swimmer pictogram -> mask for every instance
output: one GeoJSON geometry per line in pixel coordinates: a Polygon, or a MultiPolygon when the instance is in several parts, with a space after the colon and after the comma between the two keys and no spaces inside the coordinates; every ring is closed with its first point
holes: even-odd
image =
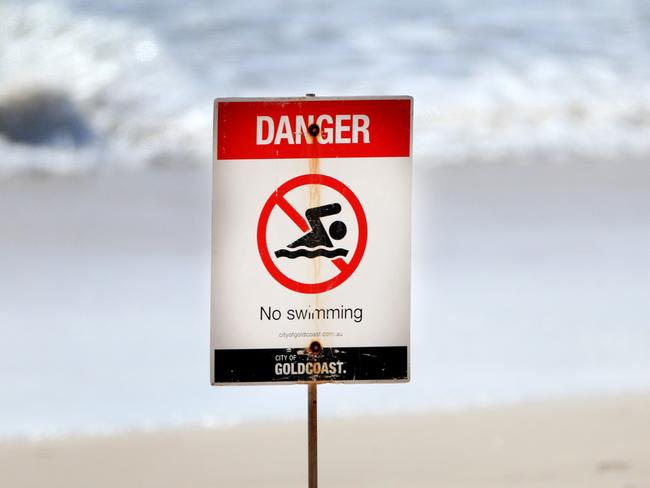
{"type": "Polygon", "coordinates": [[[299,257],[304,257],[312,259],[318,257],[324,257],[331,258],[347,256],[349,250],[342,248],[333,249],[332,239],[337,240],[343,239],[347,233],[347,227],[344,222],[337,220],[333,222],[329,225],[329,231],[324,228],[321,218],[338,214],[341,212],[341,206],[338,202],[317,207],[306,209],[305,216],[312,230],[286,247],[296,250],[279,249],[274,253],[276,257],[281,258],[295,259],[299,257]]]}
{"type": "Polygon", "coordinates": [[[258,250],[263,263],[267,270],[276,281],[288,289],[302,293],[322,293],[337,287],[349,278],[357,268],[364,254],[367,240],[367,222],[362,205],[352,190],[340,181],[330,176],[319,174],[306,174],[294,178],[284,183],[271,194],[262,209],[258,223],[257,236],[258,250]],[[336,275],[328,279],[307,283],[289,276],[279,268],[272,255],[280,261],[285,260],[328,258],[336,270],[336,275]],[[304,211],[304,216],[289,203],[285,196],[288,192],[306,185],[321,185],[336,191],[342,198],[327,204],[309,208],[304,211]],[[287,236],[288,244],[283,248],[270,251],[267,239],[267,230],[270,214],[277,206],[304,234],[296,239],[295,236],[287,236]],[[326,225],[323,221],[324,218],[336,216],[342,213],[342,203],[352,209],[358,234],[356,245],[353,251],[342,246],[336,247],[334,243],[343,240],[348,234],[348,225],[342,219],[336,219],[326,225]]]}

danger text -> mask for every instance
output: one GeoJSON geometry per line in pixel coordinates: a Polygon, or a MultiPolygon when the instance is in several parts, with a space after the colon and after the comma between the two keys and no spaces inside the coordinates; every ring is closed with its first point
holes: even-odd
{"type": "Polygon", "coordinates": [[[334,115],[322,114],[317,117],[313,115],[298,115],[291,119],[288,115],[283,115],[276,121],[273,117],[265,115],[257,116],[256,133],[256,145],[304,144],[311,144],[315,142],[321,144],[370,144],[370,119],[367,115],[359,114],[340,114],[334,115]],[[314,124],[319,127],[317,137],[310,135],[308,128],[314,124]]]}

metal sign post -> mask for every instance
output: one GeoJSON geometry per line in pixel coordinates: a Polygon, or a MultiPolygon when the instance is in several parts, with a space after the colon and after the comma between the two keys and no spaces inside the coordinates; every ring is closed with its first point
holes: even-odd
{"type": "Polygon", "coordinates": [[[308,488],[317,488],[318,484],[318,471],[317,448],[317,441],[318,437],[317,428],[317,382],[308,383],[308,488]]]}
{"type": "MultiPolygon", "coordinates": [[[[317,382],[308,383],[308,488],[317,488],[318,482],[318,440],[317,417],[317,382]]],[[[311,125],[308,129],[312,134],[318,135],[320,128],[316,125],[311,125]]],[[[310,345],[310,349],[316,349],[320,352],[320,344],[315,342],[310,345]],[[315,344],[319,345],[314,348],[315,344]]],[[[315,97],[315,93],[307,93],[305,97],[315,97]]],[[[313,173],[313,165],[310,165],[310,173],[313,173]]]]}
{"type": "Polygon", "coordinates": [[[308,486],[317,488],[317,387],[319,383],[392,383],[409,381],[412,118],[413,100],[407,96],[379,97],[316,97],[311,94],[300,98],[222,98],[214,101],[211,334],[211,383],[217,385],[307,384],[308,392],[308,486]]]}

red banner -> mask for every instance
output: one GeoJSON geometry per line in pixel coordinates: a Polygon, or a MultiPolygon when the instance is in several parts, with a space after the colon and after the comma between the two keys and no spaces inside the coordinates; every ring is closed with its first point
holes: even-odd
{"type": "Polygon", "coordinates": [[[238,100],[218,99],[215,103],[215,115],[217,123],[217,140],[216,157],[220,160],[248,159],[334,158],[343,157],[410,157],[412,99],[408,96],[389,99],[314,99],[238,100]]]}

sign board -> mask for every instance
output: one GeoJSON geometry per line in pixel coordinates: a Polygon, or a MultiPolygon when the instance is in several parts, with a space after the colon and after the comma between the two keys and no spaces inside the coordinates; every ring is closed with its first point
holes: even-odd
{"type": "Polygon", "coordinates": [[[216,99],[214,117],[213,227],[211,339],[212,384],[293,383],[312,381],[343,382],[380,382],[409,381],[411,167],[412,97],[338,98],[307,97],[282,99],[216,99]]]}

